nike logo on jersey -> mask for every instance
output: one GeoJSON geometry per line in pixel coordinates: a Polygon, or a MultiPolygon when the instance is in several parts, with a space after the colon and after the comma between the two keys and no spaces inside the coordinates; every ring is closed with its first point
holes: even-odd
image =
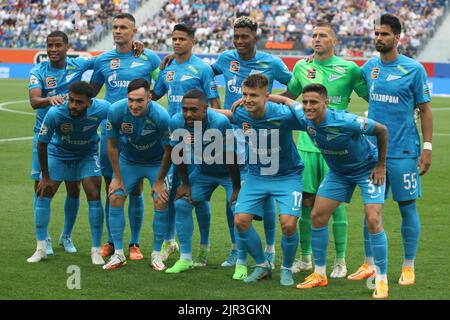
{"type": "Polygon", "coordinates": [[[415,191],[410,191],[410,195],[412,195],[416,193],[417,191],[417,189],[413,190],[415,191]]]}
{"type": "Polygon", "coordinates": [[[145,63],[140,63],[135,61],[134,60],[130,66],[130,68],[135,68],[141,66],[145,65],[143,64],[145,63]]]}
{"type": "Polygon", "coordinates": [[[262,74],[263,72],[263,70],[258,70],[252,69],[249,75],[258,74],[262,74]]]}
{"type": "Polygon", "coordinates": [[[338,137],[338,135],[333,135],[330,134],[326,135],[326,140],[329,141],[330,141],[338,137]]]}
{"type": "Polygon", "coordinates": [[[143,129],[141,132],[141,136],[144,136],[152,133],[156,131],[152,129],[143,129]]]}
{"type": "Polygon", "coordinates": [[[180,80],[180,81],[184,81],[189,80],[194,78],[193,76],[187,75],[183,75],[180,80]]]}
{"type": "Polygon", "coordinates": [[[82,131],[85,132],[96,126],[97,125],[90,125],[83,127],[82,131]]]}
{"type": "Polygon", "coordinates": [[[390,81],[400,79],[401,77],[401,76],[390,74],[389,74],[386,80],[386,81],[390,81]]]}
{"type": "Polygon", "coordinates": [[[328,81],[331,82],[339,79],[344,75],[338,75],[332,74],[328,77],[328,81]]]}

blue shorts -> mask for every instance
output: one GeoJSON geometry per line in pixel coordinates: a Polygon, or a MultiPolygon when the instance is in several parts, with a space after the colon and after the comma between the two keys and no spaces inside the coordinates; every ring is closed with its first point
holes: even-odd
{"type": "Polygon", "coordinates": [[[50,179],[56,181],[80,181],[88,177],[92,177],[101,176],[101,170],[98,157],[97,155],[87,157],[83,159],[79,160],[61,160],[49,155],[48,158],[48,167],[49,171],[50,179]]]}
{"type": "Polygon", "coordinates": [[[342,202],[350,203],[353,194],[357,184],[360,188],[364,204],[373,204],[377,203],[384,204],[385,184],[378,186],[373,184],[369,179],[371,172],[371,170],[355,176],[345,176],[338,174],[331,170],[330,170],[320,185],[318,190],[317,195],[326,198],[342,202]]]}
{"type": "Polygon", "coordinates": [[[233,190],[232,185],[232,180],[230,175],[216,176],[207,175],[203,173],[196,169],[197,170],[193,170],[189,176],[189,180],[191,191],[192,200],[195,202],[210,201],[211,196],[214,191],[219,185],[225,188],[226,194],[226,200],[228,201],[230,199],[233,190]]]}
{"type": "Polygon", "coordinates": [[[113,171],[108,155],[107,144],[108,140],[106,135],[101,134],[100,137],[100,160],[101,170],[102,176],[107,177],[112,177],[113,175],[113,171]]]}
{"type": "Polygon", "coordinates": [[[421,180],[419,174],[418,164],[419,158],[414,158],[410,159],[407,158],[403,159],[388,159],[386,164],[387,170],[386,189],[385,198],[388,198],[390,188],[392,191],[394,201],[405,201],[414,200],[421,196],[421,180]]]}
{"type": "Polygon", "coordinates": [[[273,198],[279,206],[279,211],[281,215],[290,215],[299,217],[301,213],[302,193],[302,179],[300,174],[295,174],[279,177],[264,177],[248,174],[242,184],[236,205],[236,213],[241,213],[252,214],[260,219],[264,217],[265,203],[271,199],[268,198],[273,198]]]}
{"type": "Polygon", "coordinates": [[[32,180],[38,181],[40,180],[41,172],[40,162],[39,162],[37,150],[37,145],[38,141],[39,133],[35,133],[34,136],[32,150],[31,172],[30,175],[32,180]]]}
{"type": "MultiPolygon", "coordinates": [[[[160,165],[143,165],[130,162],[120,158],[119,163],[120,170],[122,175],[123,183],[127,192],[125,193],[121,190],[116,190],[113,194],[122,196],[126,196],[132,192],[139,184],[142,179],[146,178],[150,181],[150,185],[153,186],[158,176],[160,168],[160,165]]],[[[170,191],[172,175],[171,169],[166,178],[166,187],[169,193],[170,191]]]]}

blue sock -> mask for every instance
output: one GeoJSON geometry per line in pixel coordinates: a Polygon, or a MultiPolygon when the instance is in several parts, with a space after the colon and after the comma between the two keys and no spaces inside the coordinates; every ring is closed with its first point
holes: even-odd
{"type": "MultiPolygon", "coordinates": [[[[35,192],[34,195],[33,208],[33,212],[35,212],[36,208],[37,196],[35,192]]],[[[50,239],[50,236],[47,229],[47,234],[46,239],[50,239]]]]}
{"type": "Polygon", "coordinates": [[[172,199],[169,199],[169,204],[168,223],[168,230],[164,240],[170,240],[175,239],[175,229],[176,211],[174,202],[176,202],[172,199]]]}
{"type": "Polygon", "coordinates": [[[293,263],[294,262],[299,243],[299,235],[297,231],[297,229],[294,234],[290,236],[284,235],[286,234],[282,234],[281,245],[282,250],[283,254],[283,259],[282,266],[286,268],[291,268],[293,263]]]}
{"type": "Polygon", "coordinates": [[[101,247],[102,242],[103,224],[103,209],[101,200],[94,201],[88,201],[89,211],[89,220],[91,231],[92,243],[92,247],[97,247],[97,248],[101,247]]]}
{"type": "Polygon", "coordinates": [[[118,250],[123,249],[123,238],[125,227],[124,207],[116,207],[110,206],[109,211],[109,220],[111,236],[114,244],[115,249],[118,250]]]}
{"type": "Polygon", "coordinates": [[[329,229],[327,224],[326,226],[319,228],[311,227],[311,242],[314,260],[315,265],[321,267],[326,266],[327,252],[328,243],[329,237],[329,229]]]}
{"type": "Polygon", "coordinates": [[[140,235],[142,227],[144,214],[144,198],[142,193],[138,196],[134,195],[130,195],[129,198],[128,214],[130,223],[131,236],[129,244],[139,244],[140,239],[140,235]]]}
{"type": "Polygon", "coordinates": [[[110,204],[109,202],[110,200],[108,195],[106,195],[105,208],[105,217],[107,233],[107,242],[109,243],[113,243],[113,241],[110,228],[109,219],[109,212],[110,204]]]}
{"type": "Polygon", "coordinates": [[[376,273],[379,275],[385,275],[387,272],[387,238],[383,229],[382,231],[376,234],[369,234],[374,259],[374,263],[376,268],[376,273]]]}
{"type": "Polygon", "coordinates": [[[261,240],[258,234],[252,224],[249,229],[244,232],[240,232],[235,228],[236,235],[238,236],[238,242],[241,241],[244,246],[246,250],[254,259],[256,264],[262,264],[266,262],[266,260],[262,246],[261,240]]]}
{"type": "Polygon", "coordinates": [[[207,201],[203,201],[198,203],[195,207],[196,216],[198,225],[199,226],[200,240],[200,245],[209,245],[210,241],[210,226],[211,216],[210,203],[207,201]]]}
{"type": "Polygon", "coordinates": [[[270,246],[275,245],[276,235],[276,231],[277,217],[275,205],[274,201],[270,198],[265,202],[264,209],[264,217],[263,221],[264,225],[264,230],[266,242],[266,246],[270,246]]]}
{"type": "Polygon", "coordinates": [[[404,258],[410,260],[414,260],[416,256],[419,240],[421,226],[420,225],[420,221],[415,201],[412,203],[407,205],[399,206],[400,211],[402,216],[402,221],[401,230],[403,242],[404,250],[404,258]]]}
{"type": "Polygon", "coordinates": [[[63,235],[70,237],[76,220],[79,208],[80,202],[79,196],[78,198],[73,198],[67,195],[65,201],[64,209],[65,217],[63,232],[63,235]]]}
{"type": "Polygon", "coordinates": [[[236,264],[247,265],[247,251],[245,245],[241,240],[239,236],[236,228],[234,229],[236,238],[237,259],[237,260],[236,264]]]}
{"type": "Polygon", "coordinates": [[[43,197],[41,198],[37,198],[35,205],[34,215],[36,230],[36,238],[38,241],[42,240],[46,240],[48,233],[48,228],[50,220],[50,213],[51,215],[50,206],[52,198],[43,197]]]}
{"type": "Polygon", "coordinates": [[[176,217],[176,228],[177,234],[180,244],[180,254],[192,254],[192,239],[194,228],[192,213],[193,205],[192,205],[181,199],[175,201],[176,217]]]}
{"type": "Polygon", "coordinates": [[[226,211],[228,227],[231,240],[231,243],[234,244],[236,243],[235,237],[234,226],[234,216],[233,211],[228,205],[228,203],[226,203],[226,211]]]}
{"type": "Polygon", "coordinates": [[[367,225],[366,217],[364,215],[364,225],[363,229],[364,241],[364,247],[365,257],[373,257],[372,247],[370,241],[369,233],[367,225]]]}
{"type": "Polygon", "coordinates": [[[167,233],[167,231],[169,224],[169,210],[167,209],[162,210],[158,210],[154,209],[153,230],[154,237],[153,250],[156,251],[161,251],[162,245],[165,239],[164,239],[167,233]]]}

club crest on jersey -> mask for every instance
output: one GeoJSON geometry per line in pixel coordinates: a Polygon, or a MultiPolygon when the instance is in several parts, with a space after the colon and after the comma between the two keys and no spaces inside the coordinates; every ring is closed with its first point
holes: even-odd
{"type": "Polygon", "coordinates": [[[237,61],[231,61],[230,66],[230,71],[236,73],[238,73],[240,70],[240,63],[237,61]]]}
{"type": "Polygon", "coordinates": [[[126,122],[122,123],[121,128],[122,132],[126,134],[132,134],[133,132],[133,127],[132,123],[124,123],[126,122]]]}
{"type": "Polygon", "coordinates": [[[193,135],[192,136],[190,132],[186,132],[183,137],[183,140],[185,144],[193,144],[195,143],[195,139],[193,135]]]}
{"type": "Polygon", "coordinates": [[[55,77],[51,76],[49,77],[47,77],[45,83],[46,81],[46,87],[49,88],[55,88],[57,86],[57,82],[55,77]]]}
{"type": "Polygon", "coordinates": [[[248,135],[250,133],[248,132],[251,128],[251,125],[248,123],[244,122],[243,124],[242,122],[242,128],[244,135],[248,135]]]}
{"type": "Polygon", "coordinates": [[[310,69],[308,70],[307,71],[307,78],[310,79],[315,79],[316,77],[316,69],[310,69]]]}
{"type": "Polygon", "coordinates": [[[380,69],[376,67],[375,67],[373,68],[372,69],[371,73],[371,77],[372,79],[376,79],[378,78],[380,69]]]}
{"type": "Polygon", "coordinates": [[[174,80],[175,75],[175,71],[167,71],[166,76],[166,82],[170,82],[174,80]]]}
{"type": "Polygon", "coordinates": [[[110,62],[110,68],[111,70],[118,69],[120,66],[120,59],[112,59],[110,62]]]}
{"type": "Polygon", "coordinates": [[[68,134],[72,132],[73,130],[72,124],[70,123],[62,123],[60,127],[62,133],[64,134],[68,134]]]}
{"type": "Polygon", "coordinates": [[[309,126],[307,126],[307,129],[309,133],[313,136],[316,136],[317,133],[315,129],[309,126]]]}

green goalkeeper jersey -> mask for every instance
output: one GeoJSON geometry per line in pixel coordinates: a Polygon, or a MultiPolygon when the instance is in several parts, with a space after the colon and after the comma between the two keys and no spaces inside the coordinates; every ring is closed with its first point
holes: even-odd
{"type": "MultiPolygon", "coordinates": [[[[318,83],[324,85],[327,89],[330,103],[328,107],[339,110],[346,110],[350,101],[350,97],[353,90],[361,97],[368,96],[368,89],[363,77],[360,69],[354,62],[345,60],[334,55],[328,59],[323,61],[317,61],[315,58],[310,64],[304,59],[297,62],[293,70],[293,75],[288,84],[288,91],[294,95],[299,96],[306,85],[313,83],[318,83]]],[[[309,137],[306,132],[300,132],[297,144],[298,150],[310,152],[315,152],[320,153],[309,137]]]]}

